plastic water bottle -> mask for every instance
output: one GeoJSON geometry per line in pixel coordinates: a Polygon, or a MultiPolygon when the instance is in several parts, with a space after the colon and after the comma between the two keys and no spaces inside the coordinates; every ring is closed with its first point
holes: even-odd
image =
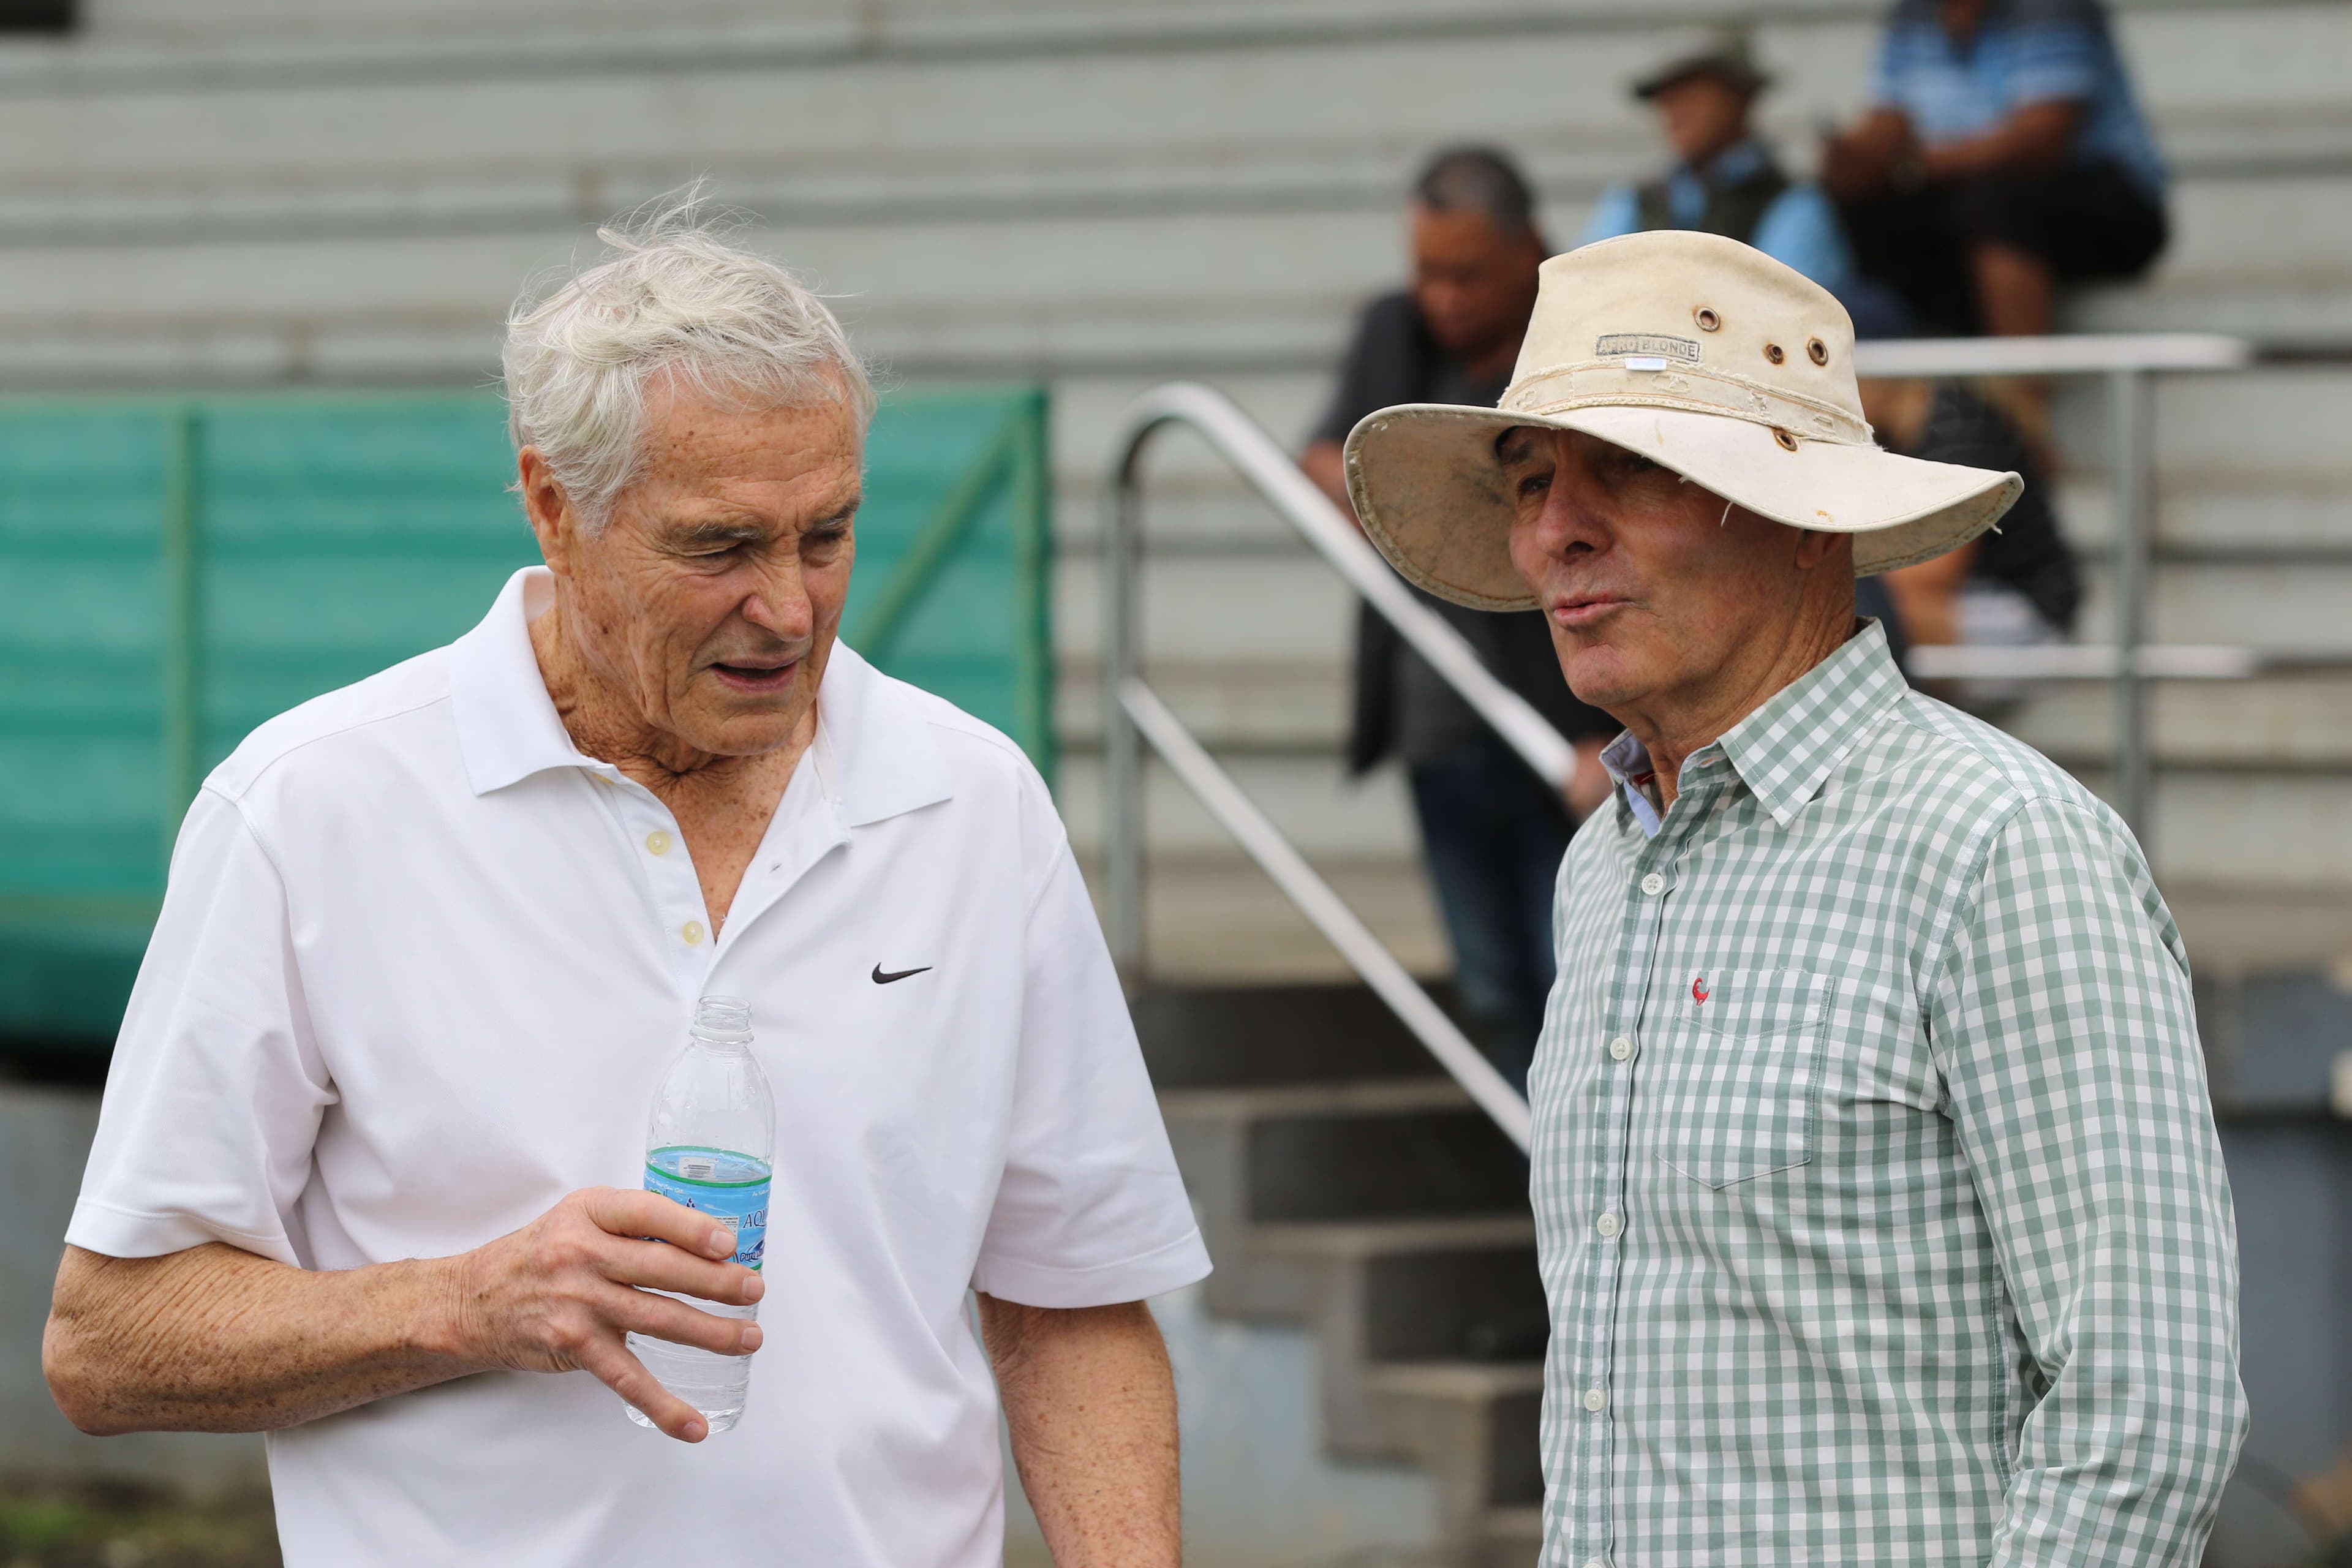
{"type": "MultiPolygon", "coordinates": [[[[732,1261],[756,1270],[762,1267],[771,1187],[775,1120],[772,1091],[752,1051],[749,1004],[734,998],[706,995],[697,1005],[687,1047],[667,1072],[649,1117],[645,1188],[710,1215],[736,1234],[738,1247],[732,1261]]],[[[736,1426],[744,1407],[752,1356],[727,1355],[633,1333],[626,1338],[629,1349],[668,1390],[698,1410],[713,1435],[736,1426]]],[[[756,1319],[757,1307],[729,1305],[679,1296],[673,1298],[713,1315],[742,1321],[756,1319]]],[[[630,1406],[626,1414],[641,1426],[653,1425],[642,1412],[630,1406]]]]}

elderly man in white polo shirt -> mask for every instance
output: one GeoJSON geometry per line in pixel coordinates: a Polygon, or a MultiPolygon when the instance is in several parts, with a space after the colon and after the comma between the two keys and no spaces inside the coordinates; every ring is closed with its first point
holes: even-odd
{"type": "Polygon", "coordinates": [[[639,1564],[652,1561],[981,1568],[1001,1558],[1000,1394],[1028,1493],[1061,1565],[1176,1563],[1176,1431],[1168,1361],[1142,1300],[1202,1278],[1208,1265],[1087,897],[1045,788],[1013,744],[946,703],[886,678],[835,639],[850,574],[870,386],[835,320],[784,271],[675,215],[608,237],[617,253],[511,320],[505,358],[522,500],[548,566],[520,573],[464,638],[267,723],[210,777],[183,826],[164,906],[118,1044],[99,1134],[58,1279],[45,1361],[58,1403],[84,1430],[265,1430],[289,1563],[639,1564]],[[733,1264],[729,1235],[639,1186],[647,1109],[699,994],[748,998],[780,1116],[765,1277],[733,1264]],[[741,1424],[716,1438],[627,1352],[630,1331],[720,1352],[759,1351],[741,1424]],[[761,1306],[754,1326],[651,1292],[761,1306]],[[623,1399],[646,1412],[671,1442],[625,1420],[623,1399]]]}

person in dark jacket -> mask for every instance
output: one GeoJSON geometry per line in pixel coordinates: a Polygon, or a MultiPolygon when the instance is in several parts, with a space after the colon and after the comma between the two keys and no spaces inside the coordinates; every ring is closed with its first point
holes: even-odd
{"type": "MultiPolygon", "coordinates": [[[[1598,755],[1617,725],[1566,691],[1542,614],[1483,615],[1422,595],[1424,603],[1466,638],[1492,671],[1578,745],[1579,777],[1563,801],[1469,707],[1369,605],[1360,610],[1349,764],[1359,774],[1393,755],[1405,764],[1430,873],[1454,958],[1456,994],[1478,1041],[1502,1072],[1522,1089],[1556,968],[1551,921],[1553,883],[1576,817],[1607,796],[1608,783],[1598,755]]],[[[1547,254],[1527,182],[1505,155],[1486,148],[1441,153],[1416,181],[1411,212],[1413,287],[1373,300],[1363,312],[1332,397],[1301,458],[1306,472],[1345,510],[1349,505],[1339,456],[1347,435],[1362,415],[1392,404],[1427,401],[1494,405],[1507,384],[1535,297],[1538,268],[1547,254]]]]}

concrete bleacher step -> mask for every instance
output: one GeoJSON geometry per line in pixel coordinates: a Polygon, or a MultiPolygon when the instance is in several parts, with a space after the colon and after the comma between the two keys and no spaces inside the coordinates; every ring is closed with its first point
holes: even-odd
{"type": "MultiPolygon", "coordinates": [[[[1400,275],[1398,195],[1416,160],[1437,141],[1494,139],[1524,155],[1556,244],[1572,237],[1602,185],[1654,160],[1654,137],[1622,83],[1711,5],[1394,4],[822,0],[782,16],[728,0],[678,0],[658,20],[614,1],[90,0],[80,36],[0,48],[0,382],[19,386],[408,381],[476,384],[493,368],[499,321],[521,278],[575,254],[595,219],[699,173],[750,215],[749,237],[817,277],[893,376],[1043,377],[1055,390],[1060,657],[1075,675],[1095,656],[1097,487],[1113,420],[1136,392],[1180,373],[1217,382],[1286,443],[1304,437],[1357,304],[1400,275]]],[[[2352,339],[2351,9],[2291,1],[2119,0],[2117,32],[2174,174],[2172,248],[2144,285],[2084,292],[2068,306],[2075,328],[2242,328],[2299,342],[2352,339]]],[[[1404,874],[1413,845],[1394,779],[1336,784],[1349,597],[1181,436],[1154,449],[1146,651],[1216,745],[1241,753],[1314,856],[1404,874]]],[[[2352,563],[2352,472],[2336,433],[2352,416],[2352,372],[2270,366],[2161,387],[2156,632],[2169,640],[2343,647],[2352,563]]],[[[2240,889],[2352,890],[2352,833],[2344,684],[2163,691],[2157,718],[2168,876],[2240,889]]],[[[1876,0],[1766,0],[1742,10],[1777,80],[1764,123],[1801,168],[1817,122],[1860,102],[1882,8],[1876,0]]],[[[2097,388],[2060,396],[2067,526],[2095,552],[2105,531],[2097,388]]],[[[2096,768],[2107,719],[2095,691],[2063,690],[2025,709],[2016,727],[2072,766],[2096,768]]],[[[1155,812],[1154,847],[1201,858],[1224,852],[1214,828],[1179,801],[1155,812]]],[[[1066,796],[1087,806],[1093,699],[1071,680],[1066,796]]],[[[2094,562],[2085,632],[2105,621],[2104,567],[2094,562]]]]}
{"type": "Polygon", "coordinates": [[[1392,1363],[1372,1367],[1364,1373],[1365,1397],[1379,1433],[1360,1446],[1342,1443],[1339,1450],[1369,1458],[1402,1458],[1413,1460],[1436,1478],[1448,1538],[1463,1559],[1477,1552],[1493,1511],[1540,1505],[1543,1496],[1539,1440],[1542,1369],[1538,1363],[1520,1364],[1392,1363]]]}
{"type": "Polygon", "coordinates": [[[1209,1177],[1192,1190],[1212,1239],[1261,1222],[1435,1215],[1504,1210],[1523,1198],[1525,1178],[1515,1154],[1498,1142],[1484,1115],[1451,1079],[1392,1079],[1170,1090],[1160,1100],[1172,1140],[1209,1177]]]}
{"type": "Polygon", "coordinates": [[[1540,1555],[1543,1538],[1542,1508],[1539,1504],[1489,1510],[1483,1522],[1473,1562],[1475,1568],[1531,1568],[1540,1555]]]}
{"type": "Polygon", "coordinates": [[[1190,1089],[1430,1078],[1433,1068],[1427,1051],[1400,1027],[1378,998],[1363,988],[1318,985],[1269,985],[1243,988],[1166,987],[1145,990],[1130,1005],[1154,1083],[1162,1093],[1190,1089]]]}
{"type": "MultiPolygon", "coordinates": [[[[17,306],[0,314],[12,380],[467,376],[489,367],[499,313],[523,272],[563,258],[594,219],[701,172],[755,216],[751,233],[847,296],[866,347],[917,373],[1310,370],[1328,364],[1348,311],[1396,271],[1395,192],[1433,142],[1493,138],[1525,154],[1563,243],[1603,185],[1655,158],[1654,137],[1622,85],[1708,6],[1334,5],[1314,0],[1041,8],[1007,0],[839,0],[776,18],[734,4],[627,7],[603,3],[324,6],[299,0],[92,0],[81,36],[0,47],[0,279],[17,306]]],[[[2339,61],[2352,52],[2352,21],[2340,5],[2126,2],[2119,31],[2177,177],[2175,250],[2148,287],[2084,300],[2081,323],[2352,331],[2352,216],[2339,198],[2352,156],[2339,61]]],[[[1779,81],[1766,121],[1801,166],[1817,121],[1861,103],[1880,8],[1873,0],[1790,0],[1745,8],[1779,81]]]]}
{"type": "Polygon", "coordinates": [[[1446,1561],[1472,1562],[1494,1510],[1540,1500],[1538,1426],[1546,1321],[1522,1158],[1368,991],[1354,985],[1157,986],[1135,998],[1135,1018],[1175,1149],[1217,1265],[1203,1299],[1211,1313],[1248,1321],[1304,1324],[1315,1333],[1324,1443],[1331,1453],[1360,1460],[1410,1460],[1434,1480],[1446,1561]]]}

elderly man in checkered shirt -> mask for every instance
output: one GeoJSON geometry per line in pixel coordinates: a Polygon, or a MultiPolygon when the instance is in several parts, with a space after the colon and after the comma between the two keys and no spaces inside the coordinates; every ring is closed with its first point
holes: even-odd
{"type": "Polygon", "coordinates": [[[1540,1263],[1553,1318],[1544,1420],[1546,1568],[1788,1568],[1794,1564],[2195,1564],[2242,1436],[2232,1210],[2209,1104],[2181,939],[2128,829],[2077,783],[2023,744],[1906,688],[1878,625],[1853,619],[1853,577],[1937,555],[1990,527],[2021,490],[2018,477],[1908,459],[1876,448],[1859,411],[1849,320],[1830,294],[1744,245],[1700,233],[1653,233],[1591,245],[1547,263],[1533,325],[1499,410],[1408,405],[1367,416],[1348,442],[1350,490],[1367,532],[1405,575],[1458,604],[1547,611],[1570,686],[1627,726],[1606,756],[1619,792],[1572,841],[1558,882],[1559,976],[1530,1084],[1540,1263]]]}

